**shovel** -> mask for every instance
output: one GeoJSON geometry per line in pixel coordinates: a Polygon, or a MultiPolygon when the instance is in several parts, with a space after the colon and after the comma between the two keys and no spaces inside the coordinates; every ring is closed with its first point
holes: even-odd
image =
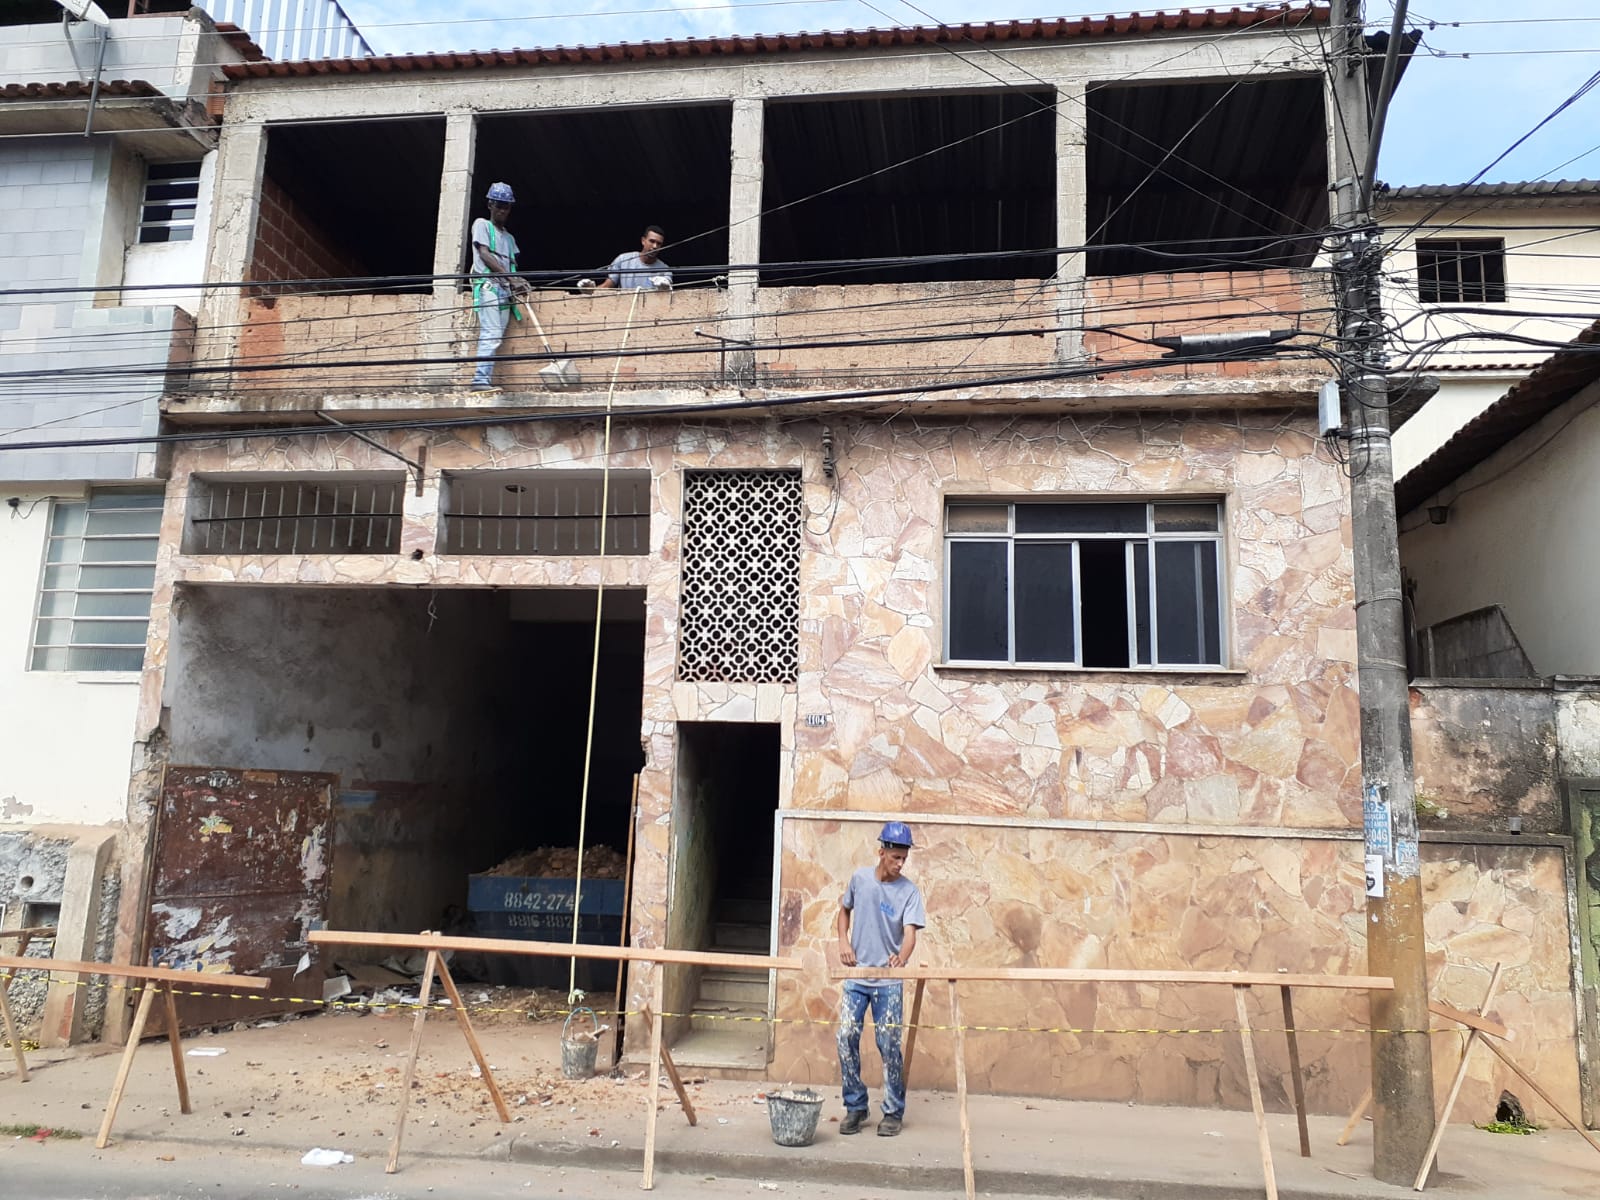
{"type": "MultiPolygon", "coordinates": [[[[539,369],[538,374],[542,382],[551,390],[564,390],[580,386],[580,374],[570,358],[564,358],[552,361],[539,369]]],[[[547,353],[553,353],[553,349],[532,306],[520,300],[513,300],[513,310],[518,317],[525,317],[531,321],[547,353]]]]}

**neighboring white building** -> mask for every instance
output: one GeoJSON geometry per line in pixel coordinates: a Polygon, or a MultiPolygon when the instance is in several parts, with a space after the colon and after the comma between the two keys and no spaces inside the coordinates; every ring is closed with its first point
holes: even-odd
{"type": "Polygon", "coordinates": [[[1553,344],[1566,343],[1589,324],[1600,305],[1600,181],[1578,180],[1396,187],[1380,193],[1376,214],[1393,249],[1386,263],[1385,314],[1395,332],[1390,357],[1396,366],[1420,344],[1454,336],[1461,338],[1412,364],[1441,380],[1440,392],[1395,432],[1395,478],[1401,478],[1550,355],[1553,344]]]}
{"type": "Polygon", "coordinates": [[[1594,617],[1593,558],[1600,503],[1600,371],[1600,322],[1595,323],[1453,434],[1396,486],[1402,562],[1411,585],[1415,621],[1423,642],[1423,675],[1516,677],[1600,676],[1600,623],[1594,617]]]}
{"type": "MultiPolygon", "coordinates": [[[[56,956],[89,959],[109,952],[110,915],[116,908],[116,844],[124,819],[136,705],[154,569],[165,466],[153,448],[94,445],[100,439],[155,433],[169,369],[188,358],[211,230],[211,181],[219,118],[207,104],[225,65],[264,57],[246,32],[185,4],[138,0],[106,24],[66,18],[52,2],[27,0],[0,13],[0,361],[5,363],[0,402],[0,785],[0,927],[57,926],[56,956]],[[12,448],[31,439],[82,441],[81,446],[35,450],[12,448]]],[[[42,1015],[46,1043],[77,1037],[85,1014],[70,1002],[76,989],[58,988],[42,1015]]],[[[343,53],[367,51],[334,0],[319,0],[297,20],[341,32],[329,45],[343,53]]],[[[15,994],[25,1015],[38,1016],[41,997],[20,985],[15,994]]]]}

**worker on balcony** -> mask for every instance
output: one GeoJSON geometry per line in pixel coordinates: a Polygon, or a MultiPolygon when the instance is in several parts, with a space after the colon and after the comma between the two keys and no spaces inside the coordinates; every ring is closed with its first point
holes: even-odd
{"type": "Polygon", "coordinates": [[[665,233],[659,225],[648,225],[641,237],[641,249],[637,252],[626,252],[617,256],[608,267],[606,276],[598,285],[599,289],[669,290],[672,283],[672,270],[658,255],[665,242],[665,233]]]}
{"type": "MultiPolygon", "coordinates": [[[[876,864],[854,871],[841,899],[836,921],[839,961],[846,967],[898,968],[908,965],[927,917],[920,889],[902,872],[912,844],[911,830],[904,822],[890,821],[881,828],[876,864]]],[[[901,1131],[906,1107],[902,1044],[903,1026],[903,985],[899,979],[850,978],[843,985],[836,1038],[845,1113],[837,1131],[845,1136],[859,1133],[869,1113],[868,1092],[861,1078],[860,1043],[865,1015],[870,1007],[878,1051],[883,1064],[883,1116],[877,1128],[878,1136],[895,1136],[901,1131]]]]}
{"type": "Polygon", "coordinates": [[[476,218],[471,227],[472,255],[472,289],[478,324],[477,363],[472,386],[474,390],[491,390],[494,365],[493,358],[502,343],[509,322],[520,317],[516,304],[517,297],[532,294],[525,280],[516,275],[519,246],[506,225],[515,199],[512,188],[505,182],[495,182],[487,192],[489,218],[476,218]]]}

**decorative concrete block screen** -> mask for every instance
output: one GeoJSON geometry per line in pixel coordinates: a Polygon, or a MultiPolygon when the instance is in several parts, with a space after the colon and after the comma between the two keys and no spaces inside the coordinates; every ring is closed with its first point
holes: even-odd
{"type": "Polygon", "coordinates": [[[799,560],[802,522],[801,476],[796,471],[693,471],[685,475],[678,678],[686,682],[787,683],[798,679],[799,560]]]}

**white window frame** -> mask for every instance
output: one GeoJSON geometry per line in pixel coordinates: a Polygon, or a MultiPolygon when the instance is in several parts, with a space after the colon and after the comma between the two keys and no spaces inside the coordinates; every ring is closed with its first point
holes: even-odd
{"type": "Polygon", "coordinates": [[[51,505],[29,644],[28,670],[55,673],[127,673],[142,670],[147,638],[134,642],[81,642],[73,639],[72,631],[79,622],[135,624],[148,631],[149,599],[153,592],[153,575],[159,544],[164,496],[162,490],[143,488],[92,489],[82,499],[53,499],[51,505]],[[153,573],[150,587],[85,588],[79,585],[84,566],[96,568],[149,567],[153,573]],[[145,532],[90,533],[89,522],[92,515],[109,512],[153,514],[152,528],[145,532]],[[80,598],[86,596],[145,596],[144,614],[94,614],[78,612],[80,598]],[[110,650],[131,652],[137,648],[140,663],[130,666],[90,666],[72,665],[72,650],[110,650]],[[148,558],[139,556],[87,561],[82,549],[89,544],[156,542],[148,558]],[[84,510],[80,533],[57,533],[58,514],[73,507],[84,510]],[[50,587],[50,570],[59,567],[75,568],[71,587],[50,587]],[[80,549],[76,558],[56,558],[52,552],[58,544],[77,540],[80,549]],[[69,631],[66,643],[43,640],[47,627],[65,623],[69,631]],[[72,596],[71,612],[47,612],[49,597],[72,596]],[[144,498],[149,503],[94,506],[97,497],[144,498]],[[68,661],[61,665],[41,665],[55,651],[64,651],[68,661]]]}
{"type": "Polygon", "coordinates": [[[140,217],[135,238],[137,244],[166,244],[192,241],[197,225],[202,167],[202,160],[196,159],[191,161],[152,163],[146,164],[145,177],[141,194],[140,217]],[[194,193],[192,200],[187,197],[151,199],[151,187],[167,187],[179,185],[193,185],[194,193]],[[151,208],[191,208],[190,215],[186,218],[152,219],[146,216],[151,208]],[[155,167],[173,167],[184,166],[192,168],[192,173],[168,179],[152,179],[150,170],[155,167]],[[146,238],[145,231],[163,228],[169,232],[166,238],[146,238]],[[178,237],[172,235],[181,231],[187,236],[178,237]]]}
{"type": "MultiPolygon", "coordinates": [[[[986,669],[1181,672],[1228,670],[1230,659],[1226,503],[1217,496],[1172,497],[1149,501],[1117,496],[1029,497],[946,496],[943,509],[942,666],[986,669]],[[1165,662],[1161,660],[1155,584],[1157,544],[1212,544],[1217,566],[1217,644],[1215,657],[1199,663],[1165,662]],[[1015,550],[1019,541],[1072,545],[1073,644],[1076,657],[1070,661],[1019,660],[1016,655],[1015,550]],[[1006,659],[956,659],[950,653],[952,626],[951,586],[953,578],[951,547],[955,542],[1001,542],[1006,542],[1006,659]],[[1128,666],[1084,666],[1082,626],[1083,595],[1080,544],[1085,541],[1125,541],[1128,647],[1128,666]],[[1052,505],[1078,504],[1089,505],[1142,503],[1146,506],[1145,532],[1018,532],[1017,509],[1033,504],[1052,505]],[[1217,506],[1217,528],[1213,531],[1155,531],[1155,507],[1206,505],[1217,506]],[[950,532],[948,524],[950,510],[964,506],[1007,508],[1007,530],[950,532]],[[1150,663],[1138,662],[1136,541],[1144,541],[1149,609],[1150,663]]],[[[1197,610],[1204,597],[1197,595],[1197,610]]]]}

